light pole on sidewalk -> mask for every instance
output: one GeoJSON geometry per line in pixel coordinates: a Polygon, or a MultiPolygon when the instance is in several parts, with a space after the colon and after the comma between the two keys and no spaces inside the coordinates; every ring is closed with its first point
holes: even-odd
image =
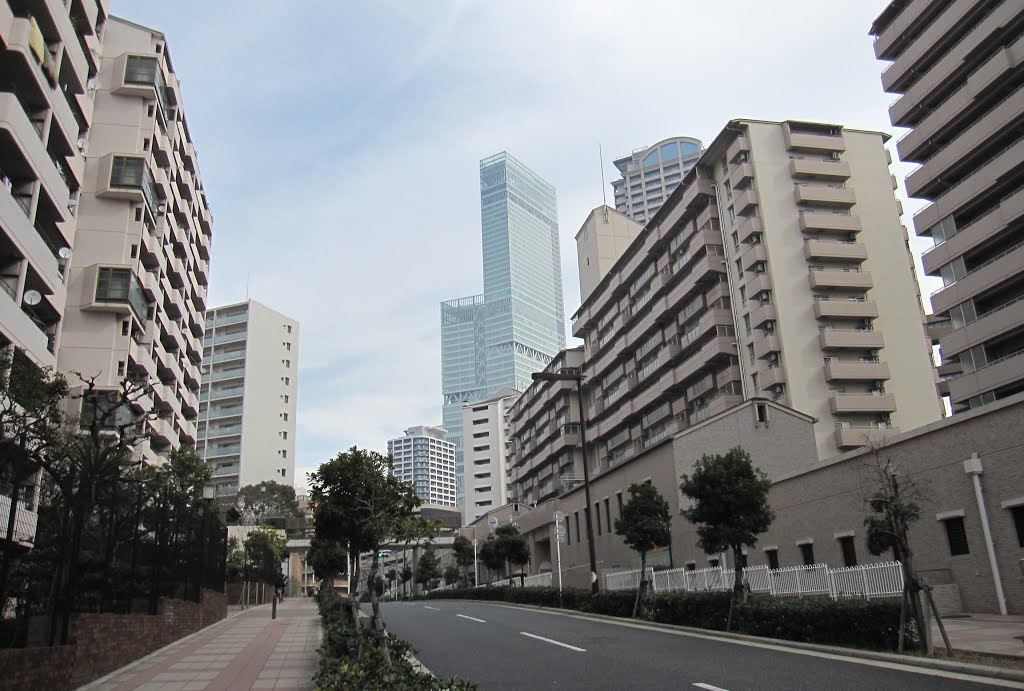
{"type": "Polygon", "coordinates": [[[597,593],[599,589],[596,567],[597,564],[591,513],[591,498],[589,470],[586,453],[586,427],[583,396],[582,391],[584,375],[577,373],[534,372],[531,376],[534,381],[575,381],[578,400],[580,431],[585,497],[586,505],[584,510],[592,584],[592,592],[597,593]]]}

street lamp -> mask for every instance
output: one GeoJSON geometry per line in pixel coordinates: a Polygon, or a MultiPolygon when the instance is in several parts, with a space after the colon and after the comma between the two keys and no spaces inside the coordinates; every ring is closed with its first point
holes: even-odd
{"type": "Polygon", "coordinates": [[[596,566],[597,566],[592,520],[590,510],[592,505],[591,498],[589,469],[586,454],[586,442],[584,410],[584,404],[582,392],[583,374],[558,373],[550,372],[536,372],[531,374],[533,381],[571,381],[576,383],[580,422],[580,433],[583,462],[584,485],[586,506],[584,512],[590,565],[592,577],[592,592],[597,593],[599,589],[596,566]]]}

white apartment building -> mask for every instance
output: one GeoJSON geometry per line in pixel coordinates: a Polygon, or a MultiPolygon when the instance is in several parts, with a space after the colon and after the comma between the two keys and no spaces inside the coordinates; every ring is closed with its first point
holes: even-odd
{"type": "Polygon", "coordinates": [[[641,148],[613,162],[623,178],[612,182],[615,199],[615,207],[619,212],[640,223],[644,223],[652,219],[658,210],[697,162],[703,150],[700,140],[688,137],[674,137],[660,141],[653,146],[641,148]]]}
{"type": "MultiPolygon", "coordinates": [[[[107,17],[107,0],[90,0],[72,3],[0,1],[0,188],[0,350],[16,349],[18,361],[46,367],[55,367],[68,296],[67,283],[68,260],[75,245],[76,211],[85,173],[84,151],[93,109],[93,93],[87,86],[97,77],[100,40],[107,17]]],[[[36,530],[36,475],[25,479],[15,515],[13,542],[17,549],[29,549],[36,530]]],[[[0,549],[4,551],[11,501],[6,490],[0,498],[0,549]]]]}
{"type": "Polygon", "coordinates": [[[509,411],[522,393],[509,387],[503,387],[482,402],[463,405],[463,450],[465,481],[464,525],[468,525],[494,508],[506,504],[509,500],[508,454],[509,450],[509,411]]]}
{"type": "Polygon", "coordinates": [[[455,443],[443,439],[447,432],[444,427],[420,425],[406,429],[404,436],[388,440],[388,452],[394,461],[392,473],[400,481],[413,483],[417,495],[423,503],[441,506],[456,506],[455,443]]]}
{"type": "Polygon", "coordinates": [[[299,332],[298,322],[253,300],[211,309],[206,316],[204,367],[200,405],[197,452],[211,465],[217,496],[232,496],[242,487],[268,481],[291,485],[294,481],[299,332]]]}
{"type": "Polygon", "coordinates": [[[153,391],[139,405],[159,412],[159,418],[148,422],[148,442],[139,450],[143,460],[158,461],[176,446],[195,444],[199,406],[200,368],[212,220],[168,47],[163,33],[113,17],[105,25],[99,74],[95,83],[94,110],[88,142],[73,254],[70,260],[67,307],[59,347],[58,367],[75,384],[77,371],[96,379],[97,386],[116,389],[125,377],[150,384],[153,391]]]}

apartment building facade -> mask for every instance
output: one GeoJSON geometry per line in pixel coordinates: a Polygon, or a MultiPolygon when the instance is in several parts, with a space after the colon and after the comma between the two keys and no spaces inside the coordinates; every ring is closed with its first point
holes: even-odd
{"type": "Polygon", "coordinates": [[[585,301],[618,259],[628,248],[643,229],[644,225],[603,204],[592,211],[576,235],[579,280],[581,295],[581,301],[585,301]]]}
{"type": "MultiPolygon", "coordinates": [[[[100,43],[108,13],[106,0],[69,3],[29,3],[8,1],[0,2],[0,151],[0,349],[12,353],[12,367],[55,367],[68,297],[68,263],[75,245],[76,211],[83,184],[85,162],[84,151],[93,111],[93,92],[88,88],[99,72],[100,43]]],[[[38,473],[23,478],[15,514],[12,545],[6,543],[6,531],[11,511],[10,491],[0,492],[0,550],[31,548],[37,525],[36,505],[38,473]]]]}
{"type": "Polygon", "coordinates": [[[242,487],[272,481],[291,486],[294,482],[299,343],[299,322],[253,300],[214,308],[206,313],[204,350],[197,451],[211,467],[217,496],[232,496],[242,487]]]}
{"type": "Polygon", "coordinates": [[[901,160],[921,164],[906,180],[907,194],[931,202],[913,217],[916,235],[932,238],[936,244],[921,257],[926,274],[941,278],[944,286],[932,294],[933,332],[941,349],[940,386],[955,413],[977,408],[1024,390],[1024,194],[1024,140],[1020,134],[1024,118],[1024,6],[1013,0],[959,0],[955,2],[917,0],[890,3],[871,26],[876,57],[890,63],[881,75],[884,90],[901,96],[888,110],[893,125],[912,128],[896,145],[901,160]]]}
{"type": "Polygon", "coordinates": [[[85,174],[85,147],[89,136],[93,107],[93,91],[89,88],[99,73],[100,39],[107,21],[107,0],[69,3],[0,2],[0,74],[5,75],[0,91],[0,252],[0,347],[16,347],[40,366],[55,366],[67,299],[68,262],[74,248],[77,209],[85,174]]]}
{"type": "Polygon", "coordinates": [[[94,377],[98,387],[116,389],[125,378],[150,384],[152,393],[139,400],[139,405],[156,410],[160,417],[147,422],[148,442],[140,451],[143,460],[156,461],[181,444],[196,444],[204,313],[206,306],[212,220],[182,102],[180,90],[163,33],[113,17],[106,24],[78,216],[75,247],[70,262],[67,306],[57,366],[75,381],[74,371],[94,377]]]}
{"type": "Polygon", "coordinates": [[[462,425],[464,464],[466,468],[465,496],[463,515],[464,524],[470,523],[493,508],[507,503],[509,499],[508,455],[510,442],[509,429],[510,411],[521,393],[509,387],[504,387],[485,400],[474,404],[464,404],[462,425]]]}
{"type": "Polygon", "coordinates": [[[595,471],[609,468],[659,440],[753,396],[766,396],[818,419],[815,431],[819,456],[823,458],[938,419],[941,413],[911,258],[885,150],[885,135],[818,123],[734,120],[718,135],[682,183],[582,305],[573,322],[573,334],[584,339],[588,402],[588,456],[595,471]]]}
{"type": "Polygon", "coordinates": [[[687,172],[695,165],[703,150],[700,140],[689,137],[674,137],[661,141],[653,146],[637,149],[629,155],[615,160],[614,164],[621,174],[621,179],[612,182],[616,210],[636,222],[644,223],[651,219],[669,196],[680,183],[687,172]]]}
{"type": "Polygon", "coordinates": [[[441,303],[442,422],[450,441],[456,444],[460,504],[464,496],[462,404],[479,402],[505,386],[522,391],[530,384],[530,374],[541,369],[565,346],[564,309],[555,187],[505,151],[480,160],[482,249],[484,293],[441,303]]]}
{"type": "MultiPolygon", "coordinates": [[[[540,504],[583,483],[582,433],[577,383],[573,381],[557,381],[537,380],[523,393],[510,410],[510,437],[508,467],[510,486],[510,500],[527,505],[540,504]]],[[[557,374],[578,374],[584,364],[584,347],[562,350],[543,371],[557,374]]]]}
{"type": "Polygon", "coordinates": [[[444,427],[420,425],[405,430],[404,436],[391,439],[387,442],[388,453],[393,459],[392,475],[404,482],[412,483],[417,495],[424,504],[445,507],[456,507],[456,475],[455,444],[447,439],[447,431],[444,427]]]}

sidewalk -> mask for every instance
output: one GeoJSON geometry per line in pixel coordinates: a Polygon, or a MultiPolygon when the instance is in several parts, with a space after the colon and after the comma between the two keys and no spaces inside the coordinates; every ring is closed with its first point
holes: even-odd
{"type": "Polygon", "coordinates": [[[239,689],[314,689],[312,679],[317,667],[321,628],[315,601],[309,598],[288,598],[279,606],[276,620],[271,620],[271,605],[265,605],[230,614],[228,618],[206,628],[187,638],[165,647],[84,687],[92,691],[165,690],[194,690],[221,691],[239,689]]]}
{"type": "MultiPolygon", "coordinates": [[[[1012,656],[1024,659],[1024,617],[1014,616],[1002,617],[977,615],[966,618],[944,618],[943,622],[952,646],[956,650],[1012,656]]],[[[937,649],[943,646],[941,635],[936,624],[932,623],[933,641],[937,649]]]]}

